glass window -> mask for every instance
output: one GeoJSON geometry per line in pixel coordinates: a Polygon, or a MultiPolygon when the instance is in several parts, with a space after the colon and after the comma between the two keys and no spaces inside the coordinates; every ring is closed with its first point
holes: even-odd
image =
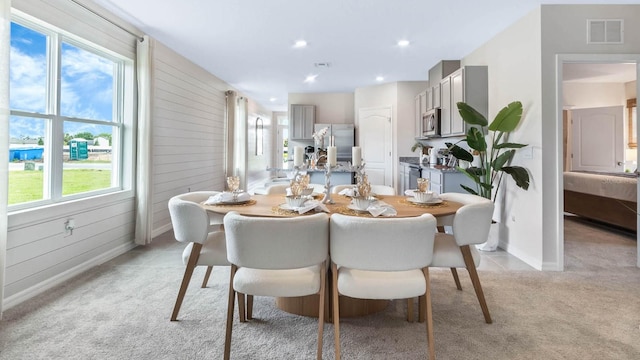
{"type": "Polygon", "coordinates": [[[11,115],[10,119],[9,210],[19,209],[95,195],[122,189],[122,160],[114,155],[121,154],[122,138],[124,131],[124,94],[133,92],[124,90],[126,86],[133,87],[132,83],[125,80],[125,66],[131,67],[131,60],[121,58],[94,45],[68,34],[63,34],[43,23],[36,23],[16,17],[11,26],[10,95],[11,115]]]}

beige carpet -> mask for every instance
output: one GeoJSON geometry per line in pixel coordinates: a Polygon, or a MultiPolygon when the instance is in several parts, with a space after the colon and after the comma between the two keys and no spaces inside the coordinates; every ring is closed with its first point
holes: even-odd
{"type": "MultiPolygon", "coordinates": [[[[485,324],[466,272],[460,271],[464,291],[457,291],[449,272],[442,270],[432,270],[436,352],[437,359],[640,359],[640,270],[635,267],[635,238],[625,233],[607,232],[593,225],[567,220],[566,272],[511,271],[507,272],[483,271],[480,275],[494,323],[485,324]]],[[[137,249],[90,271],[47,293],[6,311],[0,327],[0,359],[221,359],[223,351],[228,269],[215,269],[208,288],[198,288],[204,269],[197,270],[184,302],[178,322],[169,322],[169,318],[183,271],[179,256],[183,246],[172,240],[170,232],[156,239],[153,246],[137,249]]],[[[234,325],[232,359],[315,359],[316,320],[283,313],[274,307],[272,298],[257,298],[253,322],[234,325]]],[[[385,311],[368,317],[342,320],[341,324],[343,359],[424,359],[427,355],[424,324],[404,321],[405,301],[394,301],[385,311]]],[[[333,359],[333,325],[327,324],[325,328],[324,359],[333,359]]]]}

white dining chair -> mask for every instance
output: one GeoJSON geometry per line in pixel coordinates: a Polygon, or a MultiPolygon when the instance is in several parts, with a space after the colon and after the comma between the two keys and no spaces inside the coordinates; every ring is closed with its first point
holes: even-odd
{"type": "MultiPolygon", "coordinates": [[[[397,194],[394,188],[386,185],[372,184],[371,187],[371,193],[378,195],[383,195],[392,196],[397,194]]],[[[336,185],[332,187],[331,191],[334,195],[345,189],[352,188],[356,185],[354,184],[342,184],[340,185],[336,185]]]]}
{"type": "Polygon", "coordinates": [[[487,239],[494,209],[494,203],[490,200],[476,195],[460,193],[444,193],[439,196],[444,200],[462,203],[464,205],[456,211],[455,215],[441,218],[438,225],[452,226],[452,233],[436,233],[435,242],[431,267],[446,267],[450,268],[458,290],[462,290],[456,268],[466,268],[470,277],[484,316],[486,323],[493,323],[491,318],[476,268],[480,265],[481,256],[474,245],[484,243],[487,239]]]}
{"type": "Polygon", "coordinates": [[[353,184],[338,184],[340,185],[336,185],[332,186],[331,191],[332,194],[337,194],[341,192],[341,191],[345,189],[352,188],[356,185],[353,184]]]}
{"type": "MultiPolygon", "coordinates": [[[[317,359],[322,360],[322,342],[324,322],[324,307],[329,239],[328,214],[321,213],[299,217],[280,218],[243,216],[234,211],[228,213],[224,219],[228,259],[231,264],[224,359],[229,359],[230,355],[235,299],[235,293],[253,296],[296,297],[319,294],[318,319],[317,359]]],[[[244,305],[242,296],[238,296],[240,321],[243,322],[244,305]]]]}
{"type": "MultiPolygon", "coordinates": [[[[208,199],[212,196],[218,195],[222,192],[219,191],[194,191],[178,195],[181,199],[185,201],[189,201],[200,204],[208,199]]],[[[220,231],[224,231],[223,224],[223,219],[224,215],[211,212],[207,212],[209,219],[209,232],[220,231]]],[[[206,287],[214,266],[207,266],[206,270],[201,287],[204,288],[206,287]]]]}
{"type": "Polygon", "coordinates": [[[174,233],[176,240],[187,244],[182,255],[183,262],[186,266],[183,278],[172,314],[171,321],[176,321],[181,305],[194,270],[196,266],[207,266],[207,271],[202,287],[206,286],[210,272],[209,268],[220,265],[225,266],[229,265],[226,252],[225,233],[219,230],[210,232],[211,220],[208,213],[196,202],[184,199],[194,199],[193,192],[172,197],[168,203],[169,210],[174,233]]]}
{"type": "Polygon", "coordinates": [[[332,283],[335,358],[340,360],[340,320],[339,295],[363,299],[410,299],[416,297],[421,299],[421,310],[425,310],[428,351],[430,360],[435,358],[429,272],[428,266],[431,264],[436,221],[432,214],[424,214],[418,217],[396,218],[370,218],[356,217],[332,213],[330,220],[330,244],[332,283]]]}
{"type": "Polygon", "coordinates": [[[286,189],[291,185],[288,183],[284,183],[280,184],[276,184],[270,185],[266,188],[266,191],[265,191],[267,195],[278,194],[286,195],[286,189]]]}

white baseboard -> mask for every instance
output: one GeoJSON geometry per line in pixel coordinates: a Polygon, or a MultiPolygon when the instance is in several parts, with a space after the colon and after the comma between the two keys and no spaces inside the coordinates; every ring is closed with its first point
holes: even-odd
{"type": "Polygon", "coordinates": [[[152,233],[152,238],[154,238],[170,230],[172,230],[172,225],[173,224],[169,223],[165,225],[153,230],[152,233]]]}
{"type": "Polygon", "coordinates": [[[64,272],[57,275],[29,288],[4,299],[2,306],[3,311],[19,304],[48,290],[94,267],[102,264],[112,259],[129,251],[137,246],[132,240],[131,242],[123,244],[107,252],[100,255],[64,272]]]}

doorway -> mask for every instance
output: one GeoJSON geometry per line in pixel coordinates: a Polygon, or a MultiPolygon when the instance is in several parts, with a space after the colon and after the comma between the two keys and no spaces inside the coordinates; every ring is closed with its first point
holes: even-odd
{"type": "MultiPolygon", "coordinates": [[[[576,141],[575,136],[567,128],[567,122],[570,127],[572,111],[578,116],[582,116],[579,111],[574,110],[591,107],[624,106],[628,97],[636,97],[638,90],[637,75],[640,68],[640,56],[599,54],[597,55],[559,55],[557,66],[557,111],[559,122],[559,141],[563,142],[558,148],[571,150],[571,141],[576,141]],[[590,97],[588,89],[598,89],[597,82],[603,83],[601,92],[595,91],[595,96],[590,97]],[[603,91],[607,87],[613,87],[618,94],[616,100],[611,100],[611,91],[603,91]],[[581,82],[587,85],[580,85],[577,91],[566,84],[570,82],[581,82]],[[569,121],[561,121],[568,113],[569,121]]],[[[559,233],[557,246],[560,269],[564,269],[565,248],[564,237],[565,226],[564,219],[564,186],[563,173],[559,172],[558,182],[559,186],[558,201],[560,205],[559,218],[559,233]]],[[[629,158],[637,158],[637,148],[624,150],[629,142],[627,140],[637,136],[637,127],[634,128],[635,135],[629,133],[625,117],[625,123],[616,125],[626,132],[624,142],[616,151],[625,161],[629,158]]],[[[560,151],[558,155],[558,164],[571,163],[571,154],[567,154],[560,151]]],[[[640,249],[637,245],[638,236],[636,232],[636,266],[640,267],[640,249]]],[[[636,183],[636,194],[635,199],[637,203],[640,188],[636,183]]],[[[571,169],[570,165],[565,167],[565,171],[571,169]]],[[[623,166],[618,166],[616,170],[621,170],[623,166]]]]}

